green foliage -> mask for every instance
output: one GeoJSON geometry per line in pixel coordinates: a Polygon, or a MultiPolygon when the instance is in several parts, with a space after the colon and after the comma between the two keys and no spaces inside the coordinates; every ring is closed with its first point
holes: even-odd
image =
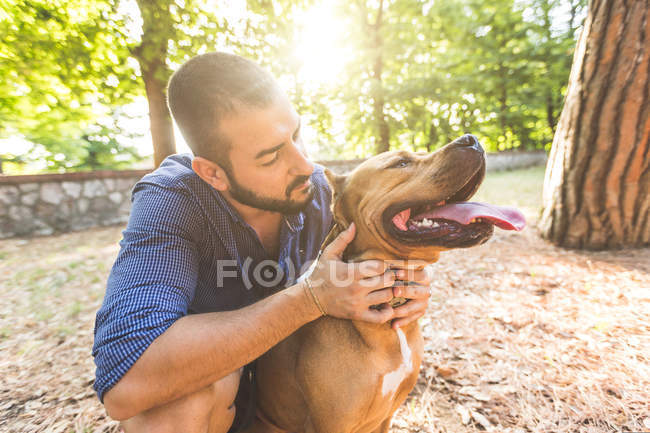
{"type": "Polygon", "coordinates": [[[391,147],[430,151],[445,144],[465,132],[476,133],[489,151],[516,149],[549,149],[562,106],[571,65],[576,32],[587,1],[536,0],[527,4],[514,0],[496,0],[488,3],[476,0],[432,0],[424,4],[416,0],[399,0],[386,5],[379,33],[384,45],[376,46],[372,25],[377,15],[377,2],[341,2],[341,15],[350,31],[347,37],[357,53],[335,93],[341,95],[337,102],[345,104],[347,134],[345,142],[326,157],[367,155],[374,147],[368,143],[377,140],[372,109],[373,95],[371,71],[379,49],[383,62],[382,85],[385,98],[385,116],[390,126],[391,147]]]}
{"type": "Polygon", "coordinates": [[[47,167],[53,170],[67,167],[54,159],[56,155],[75,155],[82,150],[84,131],[98,119],[111,113],[115,107],[125,104],[142,94],[133,66],[125,60],[129,57],[127,41],[116,29],[122,27],[113,3],[95,0],[88,1],[36,0],[22,1],[0,0],[0,34],[4,35],[0,42],[0,68],[3,78],[0,84],[0,139],[18,134],[46,149],[46,153],[54,162],[47,167]]]}
{"type": "Polygon", "coordinates": [[[118,139],[125,136],[136,138],[133,133],[126,134],[113,118],[122,111],[122,107],[146,95],[142,76],[149,74],[164,88],[173,66],[198,53],[213,49],[218,34],[224,31],[224,19],[218,20],[209,8],[210,2],[188,0],[180,3],[164,0],[140,2],[140,11],[135,2],[118,0],[64,1],[24,0],[17,3],[7,0],[0,0],[0,33],[6,35],[0,42],[0,68],[5,79],[0,84],[0,139],[18,135],[35,144],[29,155],[20,158],[0,149],[0,161],[15,169],[19,164],[35,159],[46,163],[45,170],[50,171],[127,167],[141,160],[133,145],[118,139]]]}
{"type": "MultiPolygon", "coordinates": [[[[143,77],[153,78],[159,86],[164,84],[173,70],[192,56],[217,49],[235,52],[257,60],[279,77],[304,119],[317,133],[318,151],[313,157],[326,159],[360,157],[373,153],[378,146],[382,122],[388,129],[390,147],[432,151],[465,132],[477,134],[488,150],[549,149],[562,106],[576,37],[587,0],[496,0],[489,2],[474,0],[367,0],[320,2],[316,0],[247,0],[239,16],[231,14],[233,5],[202,0],[70,0],[0,0],[0,67],[4,80],[0,81],[0,138],[20,134],[43,150],[50,171],[123,167],[139,159],[115,118],[122,106],[146,95],[143,77]],[[351,55],[339,74],[322,84],[300,75],[305,60],[296,51],[305,33],[304,11],[320,4],[333,5],[342,32],[323,30],[321,38],[351,55]]],[[[21,164],[21,159],[0,150],[0,160],[21,164]]]]}
{"type": "Polygon", "coordinates": [[[71,146],[66,153],[48,154],[44,157],[50,167],[62,167],[69,171],[92,170],[125,169],[130,168],[134,162],[138,162],[144,159],[133,146],[123,144],[134,138],[113,119],[112,121],[92,124],[86,128],[80,138],[74,141],[75,146],[71,146]]]}

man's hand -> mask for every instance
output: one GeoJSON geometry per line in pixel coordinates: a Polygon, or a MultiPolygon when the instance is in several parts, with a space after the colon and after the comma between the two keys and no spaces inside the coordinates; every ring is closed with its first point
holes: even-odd
{"type": "Polygon", "coordinates": [[[370,309],[371,305],[384,304],[393,298],[393,285],[396,280],[395,272],[389,270],[389,264],[381,260],[371,260],[354,263],[346,263],[342,261],[342,253],[355,236],[355,228],[353,223],[324,249],[314,270],[309,279],[312,285],[314,293],[327,314],[335,317],[379,323],[383,323],[395,318],[393,307],[387,306],[380,310],[370,309]]]}
{"type": "Polygon", "coordinates": [[[395,297],[399,297],[408,298],[407,302],[393,309],[395,318],[392,322],[392,327],[395,329],[406,325],[422,316],[426,311],[431,293],[431,286],[433,279],[433,272],[431,267],[426,265],[419,269],[413,269],[412,266],[420,266],[412,261],[408,263],[410,269],[401,269],[395,271],[398,279],[403,281],[402,285],[396,285],[393,289],[393,293],[395,297]]]}

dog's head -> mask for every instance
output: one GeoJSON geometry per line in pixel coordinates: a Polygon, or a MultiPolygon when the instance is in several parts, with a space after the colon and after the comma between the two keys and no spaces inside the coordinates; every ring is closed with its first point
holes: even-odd
{"type": "Polygon", "coordinates": [[[345,259],[355,261],[370,259],[436,261],[441,251],[478,245],[489,239],[495,225],[505,229],[521,230],[524,224],[523,215],[514,209],[466,202],[478,189],[485,176],[485,154],[476,137],[465,135],[433,153],[398,151],[384,152],[365,161],[349,174],[344,176],[325,171],[333,192],[332,210],[336,226],[326,243],[353,222],[356,226],[356,236],[345,252],[345,259]]]}

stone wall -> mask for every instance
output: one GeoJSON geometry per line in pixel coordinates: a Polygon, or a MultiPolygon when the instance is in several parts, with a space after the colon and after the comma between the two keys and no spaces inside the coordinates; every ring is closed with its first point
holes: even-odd
{"type": "MultiPolygon", "coordinates": [[[[130,210],[131,189],[136,182],[150,170],[132,170],[130,171],[109,171],[19,176],[0,176],[0,238],[35,235],[49,235],[54,233],[80,230],[92,227],[126,223],[130,210]]],[[[489,154],[487,160],[487,170],[511,169],[546,164],[546,154],[543,152],[519,152],[511,153],[489,154]]],[[[319,163],[340,174],[348,173],[365,159],[321,161],[319,163]]]]}
{"type": "Polygon", "coordinates": [[[53,233],[80,230],[91,227],[125,223],[128,219],[130,208],[130,192],[133,185],[150,170],[135,170],[131,171],[102,171],[82,173],[53,174],[21,176],[0,176],[0,238],[31,235],[48,235],[53,233]]]}
{"type": "MultiPolygon", "coordinates": [[[[533,151],[529,152],[513,152],[491,153],[487,154],[487,171],[509,170],[528,167],[545,165],[547,161],[547,154],[543,151],[533,151]]],[[[338,174],[345,174],[353,169],[366,159],[353,159],[351,160],[339,160],[319,161],[319,163],[329,168],[338,174]]]]}

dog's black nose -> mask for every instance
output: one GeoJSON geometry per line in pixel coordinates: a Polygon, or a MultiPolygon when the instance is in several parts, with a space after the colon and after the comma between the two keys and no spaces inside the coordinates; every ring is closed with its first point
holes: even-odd
{"type": "Polygon", "coordinates": [[[459,147],[471,147],[478,151],[483,152],[484,151],[477,138],[477,137],[471,134],[465,134],[452,142],[452,144],[456,144],[459,147]]]}

